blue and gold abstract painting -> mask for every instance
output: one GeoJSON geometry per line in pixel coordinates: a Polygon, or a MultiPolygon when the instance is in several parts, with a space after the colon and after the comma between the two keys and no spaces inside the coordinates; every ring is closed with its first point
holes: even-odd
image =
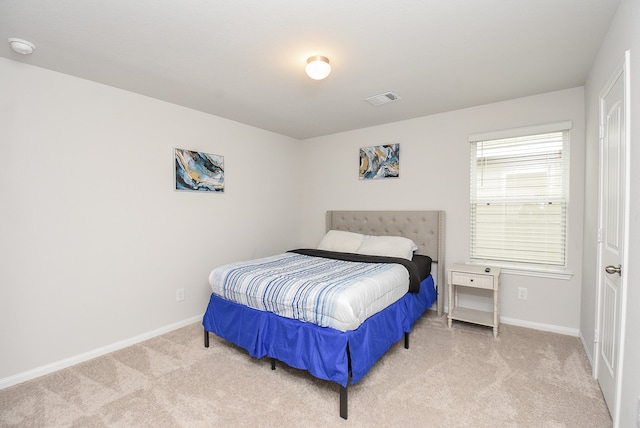
{"type": "Polygon", "coordinates": [[[212,192],[224,192],[224,157],[222,156],[175,148],[175,186],[176,190],[188,190],[212,192]]]}
{"type": "Polygon", "coordinates": [[[391,144],[389,145],[384,145],[360,148],[360,156],[359,177],[361,180],[366,179],[395,178],[399,178],[399,166],[400,144],[391,144]]]}

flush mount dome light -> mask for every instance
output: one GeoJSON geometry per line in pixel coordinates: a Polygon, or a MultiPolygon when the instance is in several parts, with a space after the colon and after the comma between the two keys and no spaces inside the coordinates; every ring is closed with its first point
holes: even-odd
{"type": "Polygon", "coordinates": [[[35,45],[25,40],[16,38],[9,38],[8,41],[12,50],[19,54],[24,55],[28,55],[32,53],[35,49],[35,45]]]}
{"type": "Polygon", "coordinates": [[[323,56],[313,56],[307,59],[307,64],[305,70],[309,77],[315,80],[321,80],[325,78],[329,75],[331,71],[331,67],[327,58],[323,56]]]}

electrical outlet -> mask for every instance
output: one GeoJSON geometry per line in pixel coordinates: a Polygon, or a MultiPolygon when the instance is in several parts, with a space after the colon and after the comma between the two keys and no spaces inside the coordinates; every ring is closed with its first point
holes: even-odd
{"type": "Polygon", "coordinates": [[[185,293],[184,288],[182,288],[176,290],[176,301],[178,302],[183,301],[185,297],[185,293]]]}
{"type": "Polygon", "coordinates": [[[527,288],[521,287],[519,287],[518,290],[518,299],[523,300],[527,300],[527,288]]]}

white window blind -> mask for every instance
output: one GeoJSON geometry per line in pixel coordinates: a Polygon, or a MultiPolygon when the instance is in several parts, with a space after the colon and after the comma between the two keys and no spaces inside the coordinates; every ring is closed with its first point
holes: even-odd
{"type": "Polygon", "coordinates": [[[562,266],[566,265],[566,241],[569,163],[568,151],[569,129],[504,138],[471,141],[471,260],[498,261],[520,264],[562,266]]]}

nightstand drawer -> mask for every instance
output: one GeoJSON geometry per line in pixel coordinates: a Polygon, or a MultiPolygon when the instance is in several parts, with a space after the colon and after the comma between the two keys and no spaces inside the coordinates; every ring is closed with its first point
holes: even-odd
{"type": "Polygon", "coordinates": [[[452,272],[452,284],[479,288],[490,289],[494,289],[494,280],[493,276],[482,275],[472,274],[457,272],[452,272]]]}

